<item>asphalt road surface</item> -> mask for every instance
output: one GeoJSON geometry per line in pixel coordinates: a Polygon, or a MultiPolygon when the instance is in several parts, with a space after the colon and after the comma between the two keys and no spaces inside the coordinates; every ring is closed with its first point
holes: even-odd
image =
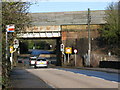
{"type": "Polygon", "coordinates": [[[118,88],[118,86],[119,82],[118,77],[119,79],[118,74],[113,73],[109,73],[96,71],[87,70],[73,69],[55,68],[42,68],[34,69],[34,67],[30,67],[28,61],[30,60],[26,60],[25,59],[24,64],[19,64],[20,67],[26,67],[23,70],[21,69],[14,70],[13,75],[12,73],[12,77],[13,79],[12,84],[14,87],[15,88],[42,88],[47,88],[51,87],[56,88],[118,88]]]}
{"type": "Polygon", "coordinates": [[[8,90],[14,90],[12,89],[18,90],[18,88],[26,90],[29,89],[33,88],[32,89],[32,90],[38,88],[51,88],[52,90],[52,87],[47,84],[42,80],[38,77],[33,75],[33,74],[30,73],[26,71],[26,70],[19,67],[15,67],[12,71],[10,76],[10,80],[11,80],[10,86],[8,90]]]}
{"type": "Polygon", "coordinates": [[[45,81],[47,84],[54,88],[118,88],[118,84],[120,83],[113,81],[107,80],[93,76],[89,76],[84,74],[71,72],[71,71],[59,69],[51,68],[40,68],[36,69],[25,69],[29,72],[45,81]]]}
{"type": "MultiPolygon", "coordinates": [[[[116,71],[115,69],[116,73],[115,72],[113,73],[109,72],[107,68],[106,67],[106,71],[104,72],[100,71],[88,70],[74,69],[62,68],[58,68],[58,69],[72,72],[85,75],[95,77],[100,78],[111,81],[120,82],[119,78],[120,74],[120,73],[118,73],[117,69],[116,71]]],[[[101,67],[101,69],[102,69],[102,68],[101,67]]]]}

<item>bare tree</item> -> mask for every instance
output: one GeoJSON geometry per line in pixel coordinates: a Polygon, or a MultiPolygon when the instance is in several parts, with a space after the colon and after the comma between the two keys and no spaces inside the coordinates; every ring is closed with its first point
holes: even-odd
{"type": "Polygon", "coordinates": [[[8,37],[10,38],[8,40],[9,44],[8,46],[12,44],[13,42],[14,37],[16,37],[16,33],[22,30],[24,30],[24,27],[28,25],[29,25],[30,21],[31,21],[29,16],[27,15],[28,13],[28,8],[29,8],[31,4],[28,2],[23,2],[19,1],[15,2],[11,2],[8,0],[7,1],[6,3],[5,0],[3,1],[5,2],[0,2],[0,3],[2,7],[2,12],[1,10],[2,16],[2,69],[3,67],[2,74],[2,84],[5,88],[6,87],[8,86],[8,82],[10,67],[10,62],[9,57],[7,61],[5,57],[6,52],[5,47],[6,49],[5,39],[6,25],[13,24],[15,25],[15,33],[9,33],[8,37]]]}

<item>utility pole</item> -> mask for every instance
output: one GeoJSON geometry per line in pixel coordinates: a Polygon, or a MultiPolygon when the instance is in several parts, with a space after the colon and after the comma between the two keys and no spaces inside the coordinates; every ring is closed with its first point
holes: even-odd
{"type": "Polygon", "coordinates": [[[90,31],[90,26],[91,18],[90,13],[90,9],[88,7],[88,66],[90,66],[90,62],[91,50],[91,44],[90,31]]]}

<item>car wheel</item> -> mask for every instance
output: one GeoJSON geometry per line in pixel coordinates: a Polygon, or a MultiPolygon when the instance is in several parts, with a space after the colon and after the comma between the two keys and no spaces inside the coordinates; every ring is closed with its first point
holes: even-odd
{"type": "Polygon", "coordinates": [[[47,68],[48,68],[48,66],[44,67],[47,68]]]}

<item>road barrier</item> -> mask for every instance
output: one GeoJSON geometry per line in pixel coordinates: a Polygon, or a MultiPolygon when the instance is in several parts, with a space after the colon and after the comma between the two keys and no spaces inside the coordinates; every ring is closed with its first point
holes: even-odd
{"type": "Polygon", "coordinates": [[[120,66],[120,61],[100,61],[99,67],[104,68],[111,68],[120,69],[119,64],[120,66]]]}

